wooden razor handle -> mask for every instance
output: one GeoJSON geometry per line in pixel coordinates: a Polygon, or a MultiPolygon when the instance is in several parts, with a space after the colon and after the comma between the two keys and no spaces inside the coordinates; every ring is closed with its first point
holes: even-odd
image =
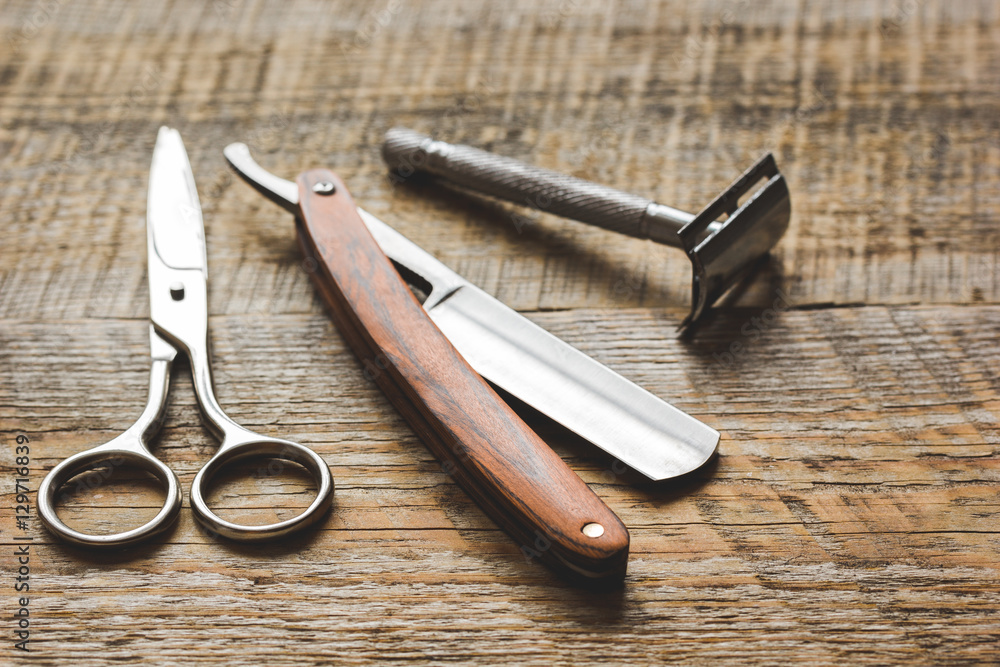
{"type": "Polygon", "coordinates": [[[300,208],[299,239],[305,253],[318,263],[312,277],[330,310],[337,326],[374,380],[453,477],[497,523],[517,540],[526,559],[538,559],[573,578],[604,579],[624,577],[630,536],[621,521],[561,459],[514,412],[466,362],[428,316],[365,226],[346,187],[334,173],[320,169],[303,173],[298,179],[300,208]]]}

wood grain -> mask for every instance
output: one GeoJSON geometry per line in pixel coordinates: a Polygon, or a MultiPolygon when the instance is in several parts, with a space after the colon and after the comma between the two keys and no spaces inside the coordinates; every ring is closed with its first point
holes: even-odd
{"type": "MultiPolygon", "coordinates": [[[[150,154],[160,124],[180,128],[201,194],[208,235],[210,327],[219,400],[240,424],[311,446],[331,464],[339,490],[323,529],[284,544],[244,548],[204,535],[185,507],[176,530],[164,542],[119,554],[93,554],[56,544],[32,520],[31,654],[19,657],[12,646],[14,512],[0,511],[3,658],[41,664],[350,664],[404,662],[555,664],[996,664],[1000,642],[1000,431],[998,227],[1000,196],[1000,14],[995,4],[971,1],[752,3],[722,0],[351,3],[216,1],[74,3],[14,0],[0,12],[0,489],[13,507],[14,438],[23,433],[32,440],[31,485],[60,459],[121,432],[142,409],[148,365],[144,211],[150,154]],[[604,454],[519,406],[527,421],[623,520],[632,534],[630,569],[621,592],[596,593],[573,588],[533,562],[452,482],[355,360],[308,283],[289,216],[235,183],[220,152],[231,141],[245,141],[275,174],[290,177],[311,165],[337,169],[361,204],[481,287],[607,365],[723,432],[718,461],[692,477],[656,486],[616,467],[604,454]],[[759,155],[773,150],[792,191],[793,219],[769,266],[687,339],[674,332],[688,308],[689,264],[681,253],[547,216],[388,183],[378,149],[386,128],[406,125],[697,211],[759,155]]],[[[158,455],[178,472],[185,487],[214,450],[180,363],[158,455]]],[[[223,484],[216,503],[234,516],[271,522],[309,498],[304,481],[255,474],[223,484]]],[[[62,508],[71,520],[98,525],[112,515],[137,522],[156,502],[149,485],[126,495],[127,478],[99,487],[92,512],[75,496],[62,508]]]]}

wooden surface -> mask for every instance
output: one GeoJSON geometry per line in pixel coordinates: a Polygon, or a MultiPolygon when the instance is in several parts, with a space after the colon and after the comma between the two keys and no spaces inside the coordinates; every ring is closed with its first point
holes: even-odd
{"type": "MultiPolygon", "coordinates": [[[[476,2],[270,3],[237,0],[161,3],[20,1],[0,10],[0,457],[3,462],[1,662],[29,659],[38,664],[342,663],[693,664],[995,664],[1000,654],[1000,433],[998,225],[1000,201],[1000,10],[990,2],[604,2],[561,0],[484,4],[476,2]],[[313,165],[337,169],[358,202],[507,304],[722,433],[718,459],[690,478],[654,485],[614,467],[607,456],[530,412],[528,421],[621,518],[633,535],[628,575],[621,591],[595,593],[564,583],[522,553],[448,477],[359,366],[327,317],[303,270],[290,217],[230,177],[220,150],[237,139],[250,143],[265,167],[288,178],[313,165]],[[211,340],[220,402],[237,422],[312,446],[331,464],[338,484],[334,509],[321,531],[277,545],[244,547],[214,539],[196,527],[188,507],[167,540],[119,554],[95,554],[54,543],[31,512],[24,532],[15,522],[15,438],[30,438],[30,488],[61,458],[116,435],[140,414],[147,380],[144,210],[151,148],[162,123],[181,130],[195,171],[207,225],[211,340]],[[689,267],[681,253],[531,212],[386,181],[378,150],[383,132],[397,123],[615,185],[681,208],[698,209],[764,150],[773,150],[792,190],[793,219],[772,261],[738,297],[686,340],[674,332],[687,310],[689,267]],[[16,652],[15,539],[30,536],[30,654],[16,652]]],[[[166,425],[154,451],[188,484],[216,446],[200,422],[184,364],[178,364],[166,425]]],[[[306,485],[253,469],[223,482],[214,501],[235,517],[273,521],[306,501],[306,485]]],[[[72,492],[63,513],[81,526],[152,516],[156,492],[122,475],[98,486],[90,512],[72,492]]]]}

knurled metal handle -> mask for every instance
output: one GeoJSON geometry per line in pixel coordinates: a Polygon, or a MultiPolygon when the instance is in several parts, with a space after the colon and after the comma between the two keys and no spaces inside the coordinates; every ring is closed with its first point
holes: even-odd
{"type": "Polygon", "coordinates": [[[416,172],[425,172],[444,179],[464,188],[538,210],[558,215],[638,238],[648,238],[646,210],[654,202],[645,198],[571,176],[525,164],[517,160],[493,154],[470,146],[441,142],[409,129],[395,128],[387,132],[382,152],[386,163],[397,176],[405,178],[416,172]]]}

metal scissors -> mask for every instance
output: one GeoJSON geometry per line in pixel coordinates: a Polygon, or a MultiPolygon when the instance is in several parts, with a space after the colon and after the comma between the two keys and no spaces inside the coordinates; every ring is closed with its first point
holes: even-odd
{"type": "Polygon", "coordinates": [[[208,345],[207,282],[206,248],[202,215],[191,167],[179,132],[162,126],[158,134],[150,172],[147,212],[147,237],[150,308],[151,373],[148,403],[138,420],[122,434],[107,443],[69,457],[50,471],[38,489],[38,507],[41,520],[54,535],[74,544],[98,547],[121,547],[134,544],[166,531],[177,518],[183,500],[177,475],[146,448],[163,421],[168,395],[171,364],[180,350],[189,357],[196,396],[206,425],[222,443],[216,454],[199,470],[191,486],[191,504],[197,519],[210,530],[225,537],[243,541],[257,541],[277,538],[317,523],[331,506],[335,486],[328,465],[313,450],[291,441],[263,436],[240,426],[225,414],[214,395],[208,345]],[[166,489],[166,499],[157,516],[138,528],[113,534],[92,535],[69,528],[56,514],[55,496],[65,483],[84,471],[126,464],[151,472],[166,489]],[[241,525],[222,519],[211,510],[205,500],[209,483],[226,465],[250,458],[269,458],[295,462],[305,468],[316,482],[317,496],[305,511],[291,519],[268,525],[241,525]]]}

